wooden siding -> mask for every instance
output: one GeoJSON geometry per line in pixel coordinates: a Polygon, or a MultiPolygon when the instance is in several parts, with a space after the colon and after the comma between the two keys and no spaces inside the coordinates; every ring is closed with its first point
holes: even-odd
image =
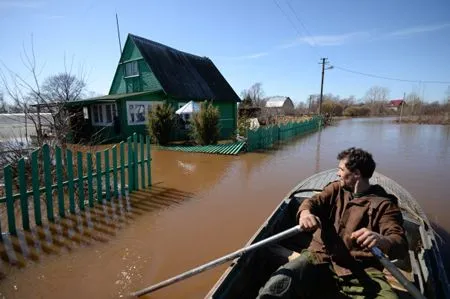
{"type": "Polygon", "coordinates": [[[228,138],[232,137],[235,132],[237,128],[237,118],[236,114],[237,108],[237,104],[234,102],[217,102],[212,104],[219,109],[220,115],[220,134],[221,138],[228,138]]]}
{"type": "Polygon", "coordinates": [[[124,48],[122,59],[117,68],[110,90],[109,94],[118,94],[148,91],[155,91],[162,90],[162,87],[151,69],[145,61],[138,49],[131,40],[128,39],[124,48]],[[137,61],[138,64],[139,76],[125,78],[125,67],[126,63],[131,61],[137,61]]]}

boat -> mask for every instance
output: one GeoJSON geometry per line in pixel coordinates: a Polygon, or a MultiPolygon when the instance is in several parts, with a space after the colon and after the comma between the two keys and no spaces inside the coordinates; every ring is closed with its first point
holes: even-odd
{"type": "MultiPolygon", "coordinates": [[[[393,180],[376,171],[370,180],[370,184],[380,184],[387,192],[397,196],[404,220],[404,225],[409,245],[409,255],[402,260],[395,260],[391,261],[409,281],[411,281],[426,298],[450,298],[450,287],[437,242],[438,236],[433,230],[425,214],[411,194],[393,180]]],[[[309,242],[308,234],[300,234],[244,254],[233,260],[231,264],[204,298],[224,299],[233,298],[255,298],[259,290],[278,267],[296,257],[302,249],[307,247],[309,242]]],[[[296,213],[301,202],[305,199],[322,190],[329,182],[337,180],[337,169],[331,169],[314,175],[302,181],[292,190],[288,194],[247,243],[246,247],[279,233],[288,230],[296,225],[296,213]]],[[[412,298],[405,288],[385,269],[384,271],[391,285],[400,298],[412,298]]]]}

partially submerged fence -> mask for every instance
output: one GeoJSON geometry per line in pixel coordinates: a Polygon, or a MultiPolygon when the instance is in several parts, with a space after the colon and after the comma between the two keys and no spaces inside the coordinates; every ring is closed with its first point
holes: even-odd
{"type": "MultiPolygon", "coordinates": [[[[124,142],[102,151],[98,151],[94,153],[79,151],[74,152],[69,149],[63,150],[58,147],[52,148],[46,145],[32,152],[30,157],[22,157],[16,165],[7,165],[4,169],[4,197],[0,198],[0,211],[6,209],[8,233],[16,234],[19,221],[24,230],[29,230],[34,224],[40,226],[46,221],[55,222],[59,218],[64,218],[69,214],[76,214],[93,207],[96,203],[101,204],[131,192],[151,185],[151,160],[150,137],[134,134],[124,142]],[[20,201],[20,207],[16,208],[16,201],[20,201]],[[33,208],[29,208],[32,202],[33,208]],[[58,208],[55,214],[54,208],[58,208]],[[20,213],[15,212],[20,209],[20,213]]],[[[5,226],[6,221],[0,218],[0,234],[3,230],[1,223],[5,226]]]]}
{"type": "Polygon", "coordinates": [[[322,125],[323,119],[320,117],[314,117],[308,121],[300,122],[291,122],[286,124],[269,126],[265,127],[261,127],[256,130],[249,130],[247,135],[248,151],[253,151],[259,149],[266,149],[272,147],[276,143],[281,141],[285,141],[298,135],[300,135],[319,129],[322,125]]]}

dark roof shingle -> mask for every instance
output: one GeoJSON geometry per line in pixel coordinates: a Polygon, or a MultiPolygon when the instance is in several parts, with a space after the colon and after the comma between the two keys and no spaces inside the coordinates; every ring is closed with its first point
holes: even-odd
{"type": "Polygon", "coordinates": [[[206,57],[202,57],[180,51],[162,44],[135,35],[129,34],[130,37],[138,48],[147,63],[154,73],[166,93],[176,98],[193,100],[206,99],[210,99],[218,101],[233,101],[240,102],[240,98],[235,92],[210,59],[206,57]]]}

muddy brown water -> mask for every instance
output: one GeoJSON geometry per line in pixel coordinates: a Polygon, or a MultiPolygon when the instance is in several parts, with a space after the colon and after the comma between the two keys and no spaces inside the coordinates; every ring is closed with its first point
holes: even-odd
{"type": "MultiPolygon", "coordinates": [[[[131,197],[128,207],[99,209],[93,213],[94,229],[92,233],[75,234],[78,238],[64,237],[46,252],[37,252],[35,261],[25,260],[23,264],[13,266],[0,259],[0,298],[126,298],[129,293],[173,276],[242,247],[283,198],[298,182],[319,171],[337,167],[336,155],[341,150],[355,145],[371,151],[377,163],[377,170],[400,183],[417,199],[442,236],[449,241],[450,227],[448,185],[450,181],[450,126],[442,126],[407,124],[393,124],[390,119],[354,119],[340,121],[337,125],[296,139],[273,150],[260,153],[249,153],[231,157],[202,154],[154,151],[152,172],[154,185],[152,190],[139,192],[131,197]]],[[[203,298],[228,265],[223,265],[150,294],[147,298],[203,298]]],[[[450,250],[444,245],[443,255],[450,255],[450,250]]]]}

